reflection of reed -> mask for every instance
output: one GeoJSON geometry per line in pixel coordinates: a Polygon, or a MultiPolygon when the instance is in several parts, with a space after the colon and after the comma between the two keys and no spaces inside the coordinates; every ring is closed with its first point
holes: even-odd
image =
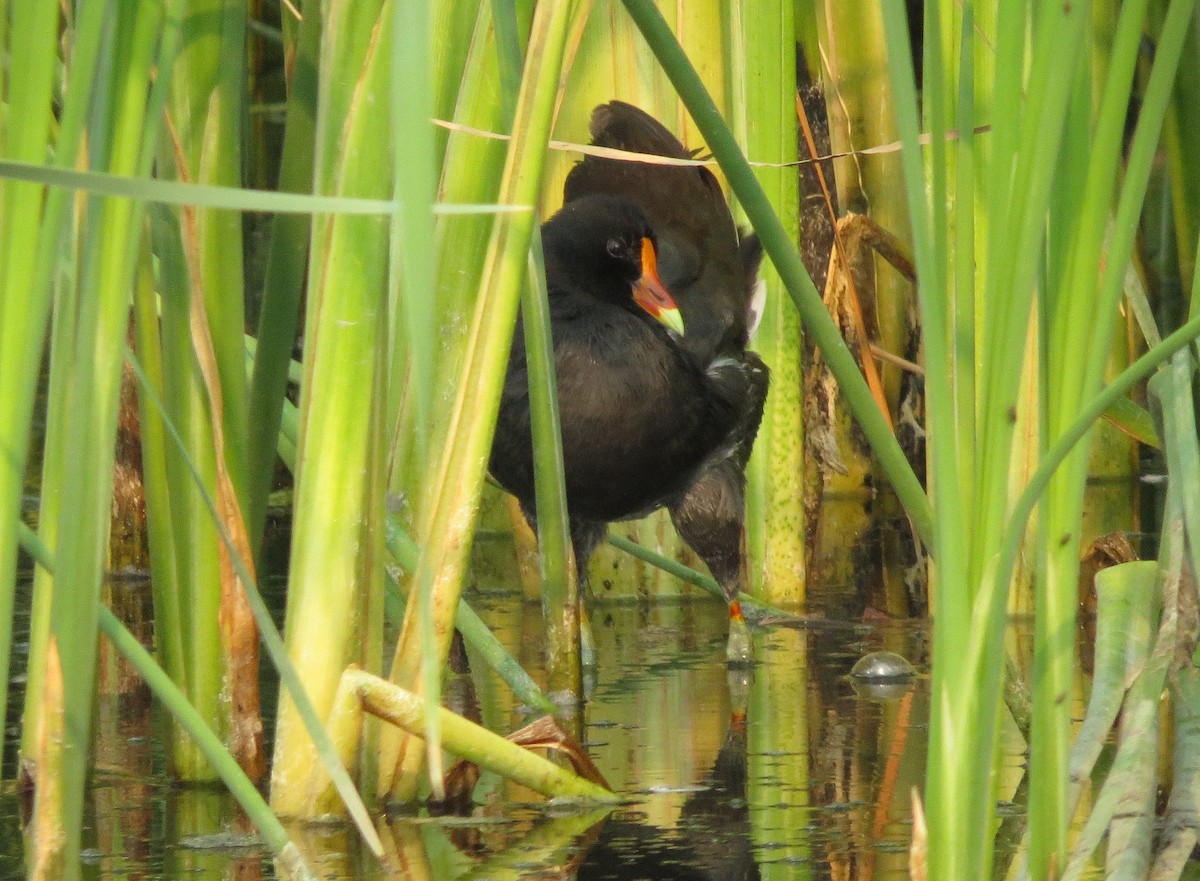
{"type": "MultiPolygon", "coordinates": [[[[107,641],[100,641],[97,672],[98,691],[94,745],[94,775],[87,803],[87,826],[93,830],[83,846],[95,854],[100,878],[137,878],[186,877],[202,881],[257,881],[263,877],[264,847],[231,798],[218,790],[189,788],[171,792],[165,802],[154,745],[163,721],[155,719],[149,688],[107,641]]],[[[149,584],[144,580],[124,578],[105,582],[103,601],[146,646],[153,642],[149,584]]]]}
{"type": "MultiPolygon", "coordinates": [[[[90,801],[96,840],[90,844],[102,855],[100,862],[103,874],[139,879],[151,872],[151,835],[155,790],[150,784],[152,773],[152,707],[149,689],[107,640],[100,640],[96,678],[98,692],[94,754],[95,777],[90,801]]],[[[116,611],[145,645],[152,640],[152,625],[148,584],[144,583],[106,583],[103,588],[105,602],[116,611]]]]}
{"type": "Polygon", "coordinates": [[[377,830],[384,845],[384,858],[383,863],[387,878],[406,881],[432,881],[436,876],[434,872],[425,846],[417,827],[407,822],[391,822],[387,820],[380,820],[377,824],[377,830]]]}
{"type": "MultiPolygon", "coordinates": [[[[547,862],[565,825],[530,812],[513,811],[513,803],[531,796],[503,783],[498,790],[488,790],[487,776],[475,790],[475,804],[462,804],[482,825],[453,826],[446,834],[461,858],[483,860],[468,871],[475,875],[496,871],[508,861],[509,867],[539,865],[536,878],[571,876],[604,878],[605,864],[661,869],[650,877],[694,877],[676,874],[681,864],[700,878],[751,878],[754,874],[745,801],[746,771],[745,696],[731,698],[724,664],[712,663],[722,643],[723,608],[714,603],[645,606],[600,606],[594,623],[601,665],[593,701],[587,706],[593,725],[590,732],[603,773],[621,788],[702,785],[684,804],[672,798],[652,798],[643,803],[644,811],[624,811],[583,835],[577,826],[559,863],[547,862]],[[692,756],[718,755],[708,773],[688,769],[692,756]],[[722,742],[720,719],[729,717],[732,702],[735,721],[722,742]],[[532,857],[529,848],[534,846],[547,859],[532,857]],[[487,823],[486,817],[504,818],[504,824],[487,823]]],[[[487,612],[501,623],[496,632],[516,649],[536,649],[537,609],[528,605],[518,617],[510,607],[487,612]]],[[[473,671],[485,720],[512,726],[512,707],[500,699],[487,671],[473,671]]]]}
{"type": "Polygon", "coordinates": [[[870,647],[857,643],[851,652],[834,640],[845,639],[832,632],[813,632],[809,660],[815,675],[806,692],[813,703],[807,718],[812,719],[814,738],[811,750],[813,773],[810,789],[814,806],[824,808],[813,815],[820,831],[813,840],[825,854],[831,877],[840,881],[868,881],[880,877],[906,877],[907,869],[908,822],[911,815],[910,790],[920,784],[923,771],[924,737],[914,737],[927,713],[923,691],[908,691],[895,700],[872,700],[856,696],[846,677],[854,654],[885,646],[921,663],[922,633],[890,628],[881,631],[870,647]]]}

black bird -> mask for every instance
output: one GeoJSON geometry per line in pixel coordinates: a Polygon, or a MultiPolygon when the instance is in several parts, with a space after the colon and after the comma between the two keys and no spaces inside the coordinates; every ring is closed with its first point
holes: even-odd
{"type": "MultiPolygon", "coordinates": [[[[589,559],[611,521],[633,519],[667,506],[679,533],[709,566],[730,606],[729,660],[740,663],[750,659],[749,634],[736,597],[744,582],[743,488],[745,467],[758,428],[769,382],[767,367],[747,349],[749,316],[761,250],[755,235],[739,235],[717,181],[707,169],[636,162],[587,156],[568,174],[563,208],[542,226],[563,443],[567,503],[574,552],[581,582],[589,559]]],[[[491,474],[519,500],[530,521],[536,518],[527,374],[523,334],[519,325],[512,346],[490,462],[491,474]]],[[[666,128],[638,108],[615,100],[594,110],[590,128],[594,145],[680,158],[692,157],[666,128]]]]}

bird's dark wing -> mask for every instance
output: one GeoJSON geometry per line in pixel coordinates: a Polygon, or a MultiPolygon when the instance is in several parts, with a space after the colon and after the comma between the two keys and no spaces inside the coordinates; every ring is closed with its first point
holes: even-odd
{"type": "MultiPolygon", "coordinates": [[[[687,329],[685,345],[702,364],[719,354],[744,348],[747,341],[747,311],[761,249],[754,244],[740,249],[740,241],[757,241],[753,236],[740,237],[717,180],[706,167],[672,166],[587,156],[569,173],[564,189],[564,203],[589,195],[603,193],[625,196],[640,205],[658,239],[659,273],[680,306],[687,329]]],[[[613,101],[595,108],[590,125],[593,145],[676,158],[693,157],[660,122],[627,102],[613,101]]]]}

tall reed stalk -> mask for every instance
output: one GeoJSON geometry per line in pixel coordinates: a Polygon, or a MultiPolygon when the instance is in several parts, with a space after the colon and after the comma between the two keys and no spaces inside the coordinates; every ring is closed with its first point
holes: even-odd
{"type": "MultiPolygon", "coordinates": [[[[61,774],[48,784],[61,792],[61,877],[78,878],[80,841],[90,739],[100,585],[104,567],[112,487],[112,466],[122,356],[135,260],[139,252],[142,205],[126,199],[86,200],[81,207],[78,276],[61,288],[55,322],[71,322],[56,331],[51,371],[69,371],[71,382],[51,382],[63,396],[51,404],[60,418],[50,430],[64,435],[55,446],[63,460],[46,459],[42,492],[59,497],[58,522],[54,543],[57,566],[49,612],[49,632],[61,663],[65,720],[61,774]]],[[[143,91],[152,67],[163,60],[155,56],[164,24],[163,8],[149,5],[123,9],[102,51],[112,62],[95,84],[95,111],[107,119],[112,127],[93,146],[89,161],[118,173],[131,174],[146,171],[158,121],[155,102],[162,93],[143,91]]],[[[46,664],[46,657],[34,658],[30,664],[46,664]]]]}
{"type": "MultiPolygon", "coordinates": [[[[17,554],[16,525],[20,521],[33,403],[52,295],[51,278],[64,208],[65,194],[52,195],[48,204],[44,186],[0,177],[0,706],[7,706],[17,554]]],[[[6,12],[5,26],[0,32],[0,46],[9,63],[0,73],[0,89],[8,98],[7,115],[25,121],[21,127],[0,126],[0,158],[37,164],[45,159],[51,132],[58,10],[50,4],[25,4],[6,12]],[[14,88],[19,70],[21,88],[14,88]]],[[[78,85],[63,95],[65,104],[55,163],[68,166],[74,159],[89,95],[78,85]]],[[[93,12],[83,29],[88,38],[79,42],[81,70],[95,67],[101,35],[97,14],[93,12]]]]}
{"type": "MultiPolygon", "coordinates": [[[[801,373],[801,337],[799,316],[787,299],[777,269],[766,259],[759,272],[766,291],[761,324],[751,344],[771,370],[771,386],[747,475],[746,511],[748,592],[771,603],[802,603],[806,594],[804,484],[803,388],[801,373]]],[[[734,127],[747,155],[765,164],[756,172],[773,208],[794,242],[799,236],[799,179],[791,164],[797,161],[795,2],[750,2],[736,4],[727,67],[734,127]]]]}
{"type": "MultiPolygon", "coordinates": [[[[241,213],[185,206],[155,225],[158,250],[173,256],[163,264],[161,326],[153,321],[139,330],[140,341],[163,352],[163,385],[160,390],[174,424],[182,429],[188,455],[204,474],[204,487],[195,486],[178,450],[171,445],[159,453],[167,465],[166,492],[155,493],[147,513],[155,520],[159,559],[169,553],[175,558],[164,583],[157,586],[159,605],[163,608],[161,633],[183,636],[183,666],[170,671],[190,683],[189,694],[211,725],[224,733],[249,774],[258,780],[266,769],[257,692],[258,643],[251,616],[228,553],[210,516],[204,495],[220,501],[226,528],[240,536],[247,497],[247,388],[242,347],[236,339],[244,323],[241,213]]],[[[165,110],[167,129],[158,150],[159,175],[187,182],[236,186],[241,185],[245,70],[245,16],[239,2],[211,0],[181,21],[181,42],[165,110]]],[[[173,756],[178,773],[186,779],[211,777],[212,769],[186,738],[176,738],[173,756]]]]}
{"type": "MultiPolygon", "coordinates": [[[[257,326],[257,348],[250,386],[248,411],[247,522],[251,543],[257,549],[265,526],[267,498],[271,488],[289,369],[299,321],[309,243],[310,221],[306,214],[283,213],[273,217],[265,269],[261,308],[257,326]]],[[[316,113],[318,56],[321,27],[320,5],[316,0],[305,0],[300,5],[302,18],[297,26],[287,27],[290,20],[285,13],[283,32],[294,31],[294,40],[285,45],[289,65],[287,115],[280,159],[278,189],[289,192],[308,192],[312,187],[314,130],[316,113]]]]}
{"type": "MultiPolygon", "coordinates": [[[[66,240],[67,192],[4,179],[0,183],[6,198],[0,220],[8,250],[5,255],[5,287],[0,298],[0,337],[3,341],[5,395],[0,395],[5,416],[0,432],[15,432],[3,440],[4,462],[0,469],[0,492],[11,493],[11,520],[0,525],[0,558],[12,552],[0,574],[0,594],[7,604],[0,664],[0,694],[7,699],[16,539],[16,527],[19,520],[34,391],[41,366],[41,349],[52,299],[59,243],[66,240]],[[41,221],[33,247],[25,240],[41,221]]],[[[40,81],[45,60],[33,55],[21,63],[24,52],[54,54],[53,40],[38,35],[41,28],[57,29],[57,17],[51,13],[48,18],[17,14],[8,33],[13,41],[13,60],[32,74],[10,104],[9,112],[19,112],[30,121],[20,139],[12,138],[8,126],[2,130],[12,159],[36,162],[42,158],[49,137],[48,114],[50,80],[40,81]]],[[[55,154],[56,167],[69,166],[76,158],[87,114],[93,104],[89,84],[97,73],[103,36],[102,17],[96,8],[76,22],[75,61],[81,74],[66,94],[55,154]]],[[[41,570],[35,576],[25,714],[21,740],[21,755],[33,755],[40,730],[39,718],[53,581],[41,570]]],[[[48,495],[42,518],[43,533],[53,542],[58,528],[57,498],[48,495]]],[[[63,455],[49,444],[66,441],[62,432],[50,432],[42,461],[61,464],[63,455]]],[[[54,337],[69,339],[70,324],[56,321],[54,337]]],[[[60,370],[58,384],[65,383],[65,372],[60,370]]]]}
{"type": "MultiPolygon", "coordinates": [[[[386,389],[384,354],[389,332],[386,299],[388,225],[382,216],[318,215],[313,219],[305,334],[305,371],[302,389],[286,631],[288,651],[321,719],[329,714],[342,670],[350,663],[380,664],[382,615],[383,479],[382,421],[386,389]]],[[[388,196],[391,184],[392,140],[386,122],[381,125],[375,106],[388,107],[394,3],[384,0],[372,3],[339,3],[326,8],[321,38],[314,177],[317,193],[344,196],[388,196]]],[[[325,774],[315,761],[316,751],[291,700],[282,698],[278,713],[271,789],[273,809],[284,815],[306,815],[325,774]]]]}

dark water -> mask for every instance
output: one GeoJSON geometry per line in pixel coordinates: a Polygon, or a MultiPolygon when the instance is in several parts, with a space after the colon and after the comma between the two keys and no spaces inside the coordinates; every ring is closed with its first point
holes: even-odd
{"type": "MultiPolygon", "coordinates": [[[[378,824],[393,857],[390,869],[375,861],[343,826],[291,830],[322,877],[353,879],[559,878],[602,879],[907,878],[910,790],[921,782],[926,739],[927,683],[923,678],[887,699],[857,693],[847,674],[857,657],[880,648],[898,651],[925,671],[927,632],[923,622],[765,630],[756,637],[757,666],[743,674],[729,674],[724,663],[724,609],[713,601],[671,603],[600,606],[594,615],[599,659],[583,718],[585,742],[600,771],[627,801],[607,815],[545,806],[542,798],[485,775],[476,790],[476,808],[469,817],[396,817],[378,824]]],[[[164,778],[160,714],[138,683],[105,658],[110,695],[100,698],[95,778],[89,803],[85,858],[92,878],[274,878],[270,855],[252,841],[229,836],[236,812],[220,788],[177,787],[164,778]]],[[[536,676],[540,663],[540,611],[511,597],[480,600],[480,612],[536,676]]],[[[503,685],[478,668],[469,680],[486,725],[508,731],[522,722],[503,685]]],[[[0,804],[0,877],[22,876],[17,797],[6,791],[0,804]]],[[[136,608],[149,586],[137,582],[115,586],[111,604],[136,608]]]]}

